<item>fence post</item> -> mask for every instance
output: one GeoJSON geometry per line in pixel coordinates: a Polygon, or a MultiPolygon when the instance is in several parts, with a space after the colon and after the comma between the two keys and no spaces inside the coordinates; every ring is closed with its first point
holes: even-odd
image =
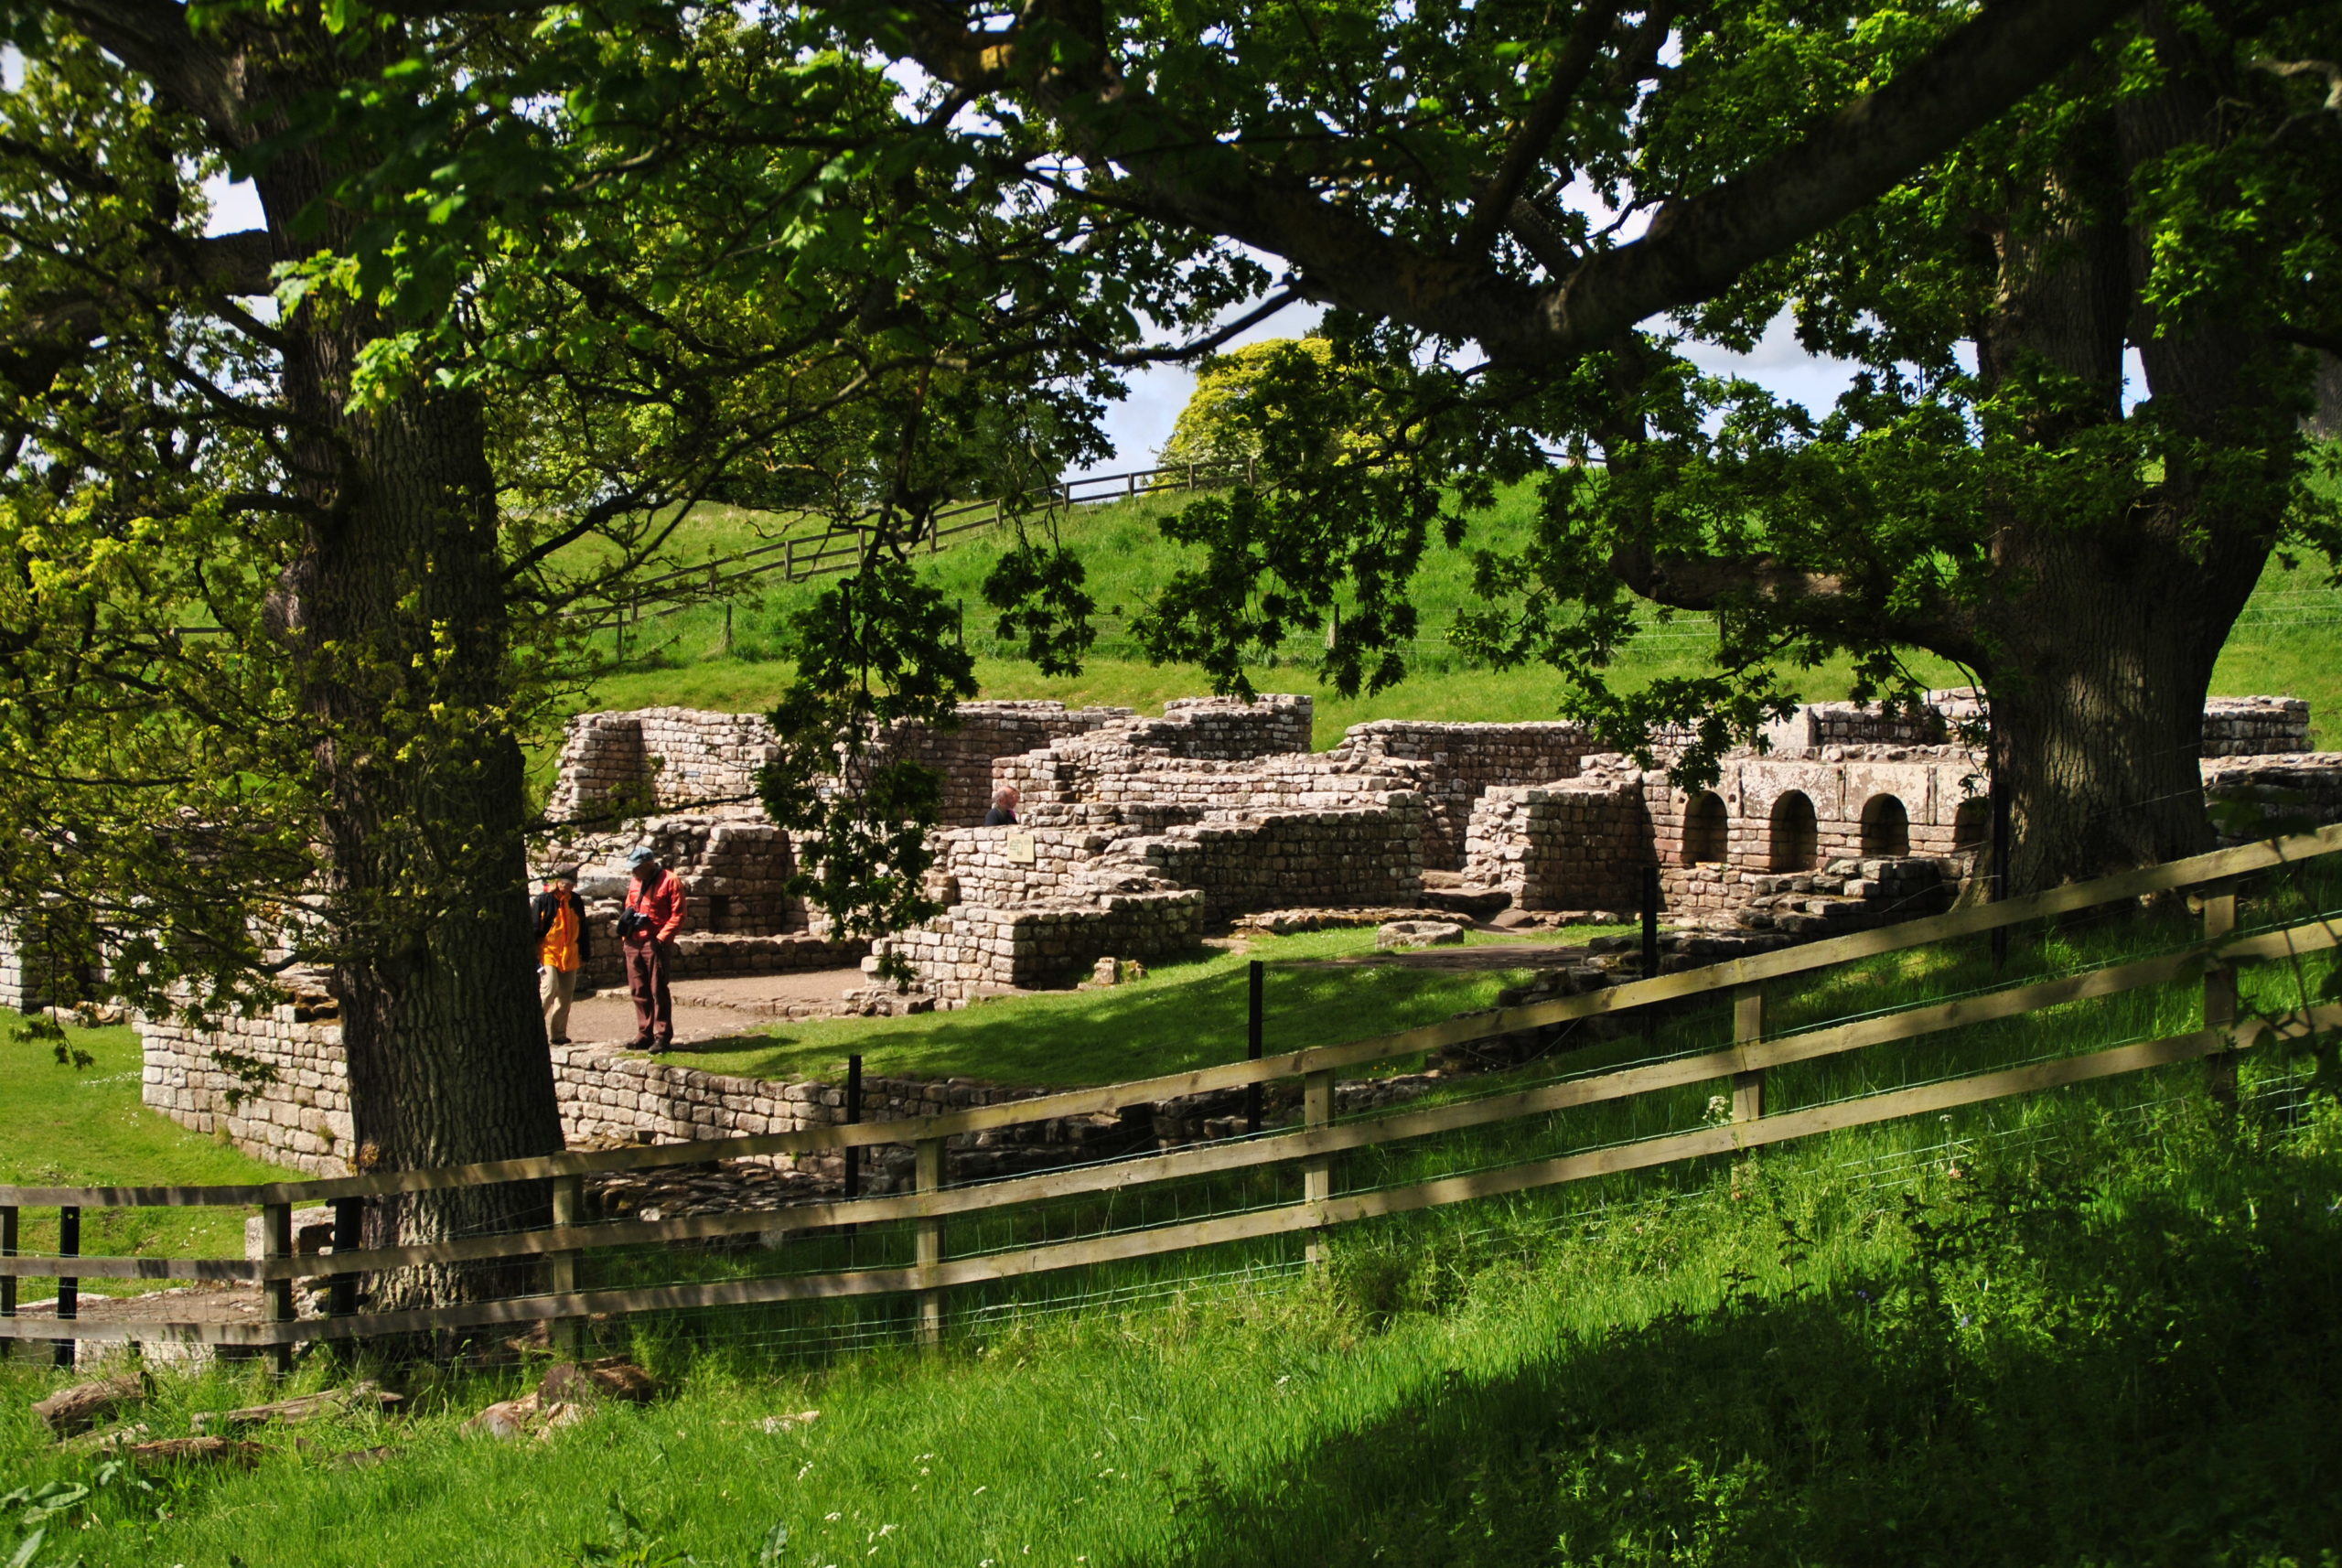
{"type": "Polygon", "coordinates": [[[796,579],[797,538],[791,537],[785,541],[784,567],[784,581],[793,583],[796,579]]]}
{"type": "MultiPolygon", "coordinates": [[[[920,1346],[933,1348],[941,1344],[944,1324],[944,1291],[926,1283],[943,1259],[943,1220],[940,1218],[922,1218],[916,1222],[915,1260],[924,1287],[918,1292],[916,1337],[920,1346]]],[[[923,1137],[915,1144],[915,1190],[923,1193],[940,1193],[943,1185],[945,1142],[940,1137],[923,1137]]]]}
{"type": "MultiPolygon", "coordinates": [[[[12,1259],[18,1255],[20,1212],[16,1205],[0,1206],[0,1259],[12,1259]]],[[[13,1274],[0,1276],[0,1317],[14,1318],[17,1314],[17,1280],[13,1274]]],[[[0,1359],[6,1359],[13,1355],[15,1340],[0,1340],[0,1359]]]]}
{"type": "MultiPolygon", "coordinates": [[[[2203,981],[2203,1022],[2208,1028],[2225,1029],[2235,1025],[2239,989],[2234,967],[2214,960],[2208,960],[2203,981]]],[[[2224,939],[2234,931],[2237,918],[2236,897],[2231,887],[2207,893],[2200,899],[2202,938],[2208,943],[2224,939]]],[[[2207,1058],[2208,1091],[2216,1104],[2232,1108],[2236,1101],[2238,1077],[2237,1056],[2232,1048],[2223,1048],[2207,1058]]]]}
{"type": "MultiPolygon", "coordinates": [[[[863,1057],[856,1053],[849,1055],[844,1112],[844,1124],[854,1125],[861,1122],[863,1107],[863,1057]]],[[[849,1144],[843,1151],[843,1196],[848,1199],[859,1197],[861,1189],[859,1147],[849,1144]]]]}
{"type": "MultiPolygon", "coordinates": [[[[263,1205],[263,1259],[284,1260],[293,1256],[292,1206],[289,1202],[263,1205]]],[[[294,1317],[293,1296],[294,1282],[289,1276],[268,1279],[263,1288],[263,1319],[270,1323],[290,1323],[294,1317]]],[[[268,1354],[274,1372],[280,1378],[291,1372],[292,1347],[289,1342],[271,1344],[268,1354]]]]}
{"type": "MultiPolygon", "coordinates": [[[[59,1256],[63,1259],[80,1256],[81,1208],[77,1206],[60,1206],[59,1256]]],[[[78,1277],[68,1276],[58,1279],[56,1317],[61,1323],[78,1319],[78,1277]]],[[[71,1338],[61,1338],[53,1343],[53,1359],[56,1367],[70,1369],[76,1362],[76,1344],[71,1338]]]]}
{"type": "MultiPolygon", "coordinates": [[[[358,1251],[362,1245],[363,1198],[345,1197],[334,1200],[332,1206],[334,1219],[333,1251],[338,1254],[358,1251]]],[[[329,1310],[337,1317],[352,1316],[356,1313],[358,1275],[345,1273],[331,1277],[329,1310]]]]}
{"type": "MultiPolygon", "coordinates": [[[[552,1193],[553,1224],[555,1229],[572,1228],[582,1222],[584,1201],[583,1176],[577,1174],[553,1177],[552,1193]]],[[[555,1295],[569,1295],[577,1290],[577,1251],[564,1248],[549,1254],[548,1290],[555,1295]]],[[[556,1352],[575,1359],[581,1356],[586,1325],[581,1317],[555,1316],[551,1326],[551,1340],[556,1352]]]]}
{"type": "MultiPolygon", "coordinates": [[[[1329,1069],[1305,1074],[1303,1090],[1304,1126],[1312,1131],[1329,1127],[1333,1116],[1335,1076],[1329,1069]]],[[[1332,1196],[1333,1162],[1330,1153],[1311,1156],[1303,1166],[1305,1201],[1317,1209],[1322,1222],[1322,1207],[1332,1196]]],[[[1312,1232],[1305,1261],[1313,1267],[1323,1262],[1322,1225],[1312,1232]]]]}
{"type": "MultiPolygon", "coordinates": [[[[1262,1060],[1264,1046],[1264,962],[1253,959],[1249,965],[1248,1060],[1262,1060]]],[[[1259,1133],[1262,1125],[1263,1086],[1257,1079],[1245,1087],[1245,1125],[1248,1135],[1259,1133]]]]}
{"type": "MultiPolygon", "coordinates": [[[[1737,987],[1734,996],[1734,1045],[1744,1049],[1762,1042],[1764,1029],[1765,992],[1762,983],[1751,983],[1737,987]]],[[[1764,1069],[1755,1069],[1735,1073],[1733,1079],[1733,1121],[1741,1122],[1761,1119],[1764,1114],[1764,1069]]]]}

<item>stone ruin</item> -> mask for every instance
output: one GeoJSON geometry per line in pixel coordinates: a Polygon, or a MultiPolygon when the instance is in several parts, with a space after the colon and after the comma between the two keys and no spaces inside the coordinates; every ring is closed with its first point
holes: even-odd
{"type": "MultiPolygon", "coordinates": [[[[880,945],[914,972],[917,1004],[962,1005],[979,997],[1075,984],[1103,957],[1150,959],[1193,948],[1206,931],[1244,922],[1276,930],[1327,924],[1327,910],[1486,913],[1507,906],[1542,923],[1631,918],[1646,865],[1658,865],[1662,911],[1674,929],[1763,947],[1938,912],[1960,893],[1988,833],[1980,757],[1960,737],[1979,709],[1971,693],[1949,691],[1912,714],[1841,703],[1807,705],[1767,728],[1767,749],[1730,753],[1714,788],[1689,795],[1566,723],[1486,724],[1386,719],[1352,727],[1329,751],[1310,751],[1314,704],[1307,696],[1175,700],[1160,717],[1037,702],[969,703],[950,731],[899,724],[880,738],[881,754],[926,762],[942,774],[945,812],[929,890],[945,913],[880,945]],[[999,785],[1021,791],[1020,823],[1010,829],[976,826],[999,785]]],[[[628,846],[656,842],[691,889],[696,913],[680,973],[747,973],[828,966],[865,955],[827,937],[819,916],[784,895],[792,847],[753,805],[754,777],[773,744],[760,720],[665,708],[582,715],[571,724],[552,811],[584,826],[585,891],[597,916],[614,919],[628,846]],[[629,807],[655,813],[616,823],[607,814],[629,807]]],[[[2205,712],[2205,779],[2234,838],[2342,818],[2342,756],[2308,753],[2309,706],[2289,698],[2213,699],[2205,712]]],[[[1734,950],[1708,940],[1680,946],[1686,955],[1734,950]]]]}
{"type": "MultiPolygon", "coordinates": [[[[1646,865],[1658,865],[1670,968],[1938,911],[1960,892],[1987,833],[1977,757],[1956,738],[1972,701],[1943,692],[1917,717],[1835,703],[1809,706],[1773,728],[1771,751],[1731,754],[1714,789],[1689,795],[1568,725],[1384,721],[1355,726],[1329,751],[1311,752],[1312,702],[1304,695],[1172,703],[1161,718],[1047,703],[973,703],[950,733],[899,726],[884,744],[943,771],[947,816],[932,875],[943,915],[886,941],[918,976],[915,994],[856,986],[839,1009],[908,1011],[1080,983],[1106,958],[1144,960],[1181,952],[1226,925],[1272,930],[1501,911],[1499,924],[1629,919],[1646,865]],[[1024,793],[1016,827],[976,826],[997,783],[1024,793]]],[[[543,846],[541,866],[579,860],[598,949],[593,979],[618,983],[615,915],[631,846],[654,843],[689,886],[694,910],[677,971],[682,978],[843,967],[876,955],[830,936],[820,916],[787,893],[794,846],[754,803],[754,775],[773,744],[760,719],[668,708],[573,720],[553,802],[570,828],[543,846]]],[[[323,1175],[343,1171],[349,1128],[338,1022],[329,997],[304,993],[268,1015],[198,1027],[144,1019],[146,1103],[268,1157],[323,1175]],[[264,1069],[266,1083],[241,1079],[223,1066],[222,1047],[264,1069]]],[[[562,1116],[571,1140],[776,1132],[832,1123],[844,1115],[835,1085],[756,1083],[580,1045],[552,1053],[562,1116]]],[[[2308,752],[2306,703],[2259,698],[2218,700],[2207,710],[2204,775],[2217,817],[2235,842],[2342,819],[2342,754],[2308,752]]],[[[1071,1119],[1030,1131],[1035,1144],[977,1152],[1004,1171],[1141,1140],[1225,1133],[1229,1106],[1166,1102],[1109,1126],[1071,1119]]],[[[959,1081],[872,1084],[871,1115],[938,1114],[1026,1092],[959,1081]]],[[[1547,983],[1608,984],[1608,953],[1547,977],[1547,983]]],[[[1344,1110],[1431,1084],[1343,1084],[1344,1110]]],[[[902,1176],[907,1149],[876,1157],[873,1191],[902,1176]]]]}

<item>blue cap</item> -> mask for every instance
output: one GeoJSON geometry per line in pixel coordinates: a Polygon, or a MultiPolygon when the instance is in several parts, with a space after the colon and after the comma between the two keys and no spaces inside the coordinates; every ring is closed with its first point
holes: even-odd
{"type": "Polygon", "coordinates": [[[638,847],[628,854],[628,863],[630,867],[638,866],[656,859],[655,852],[650,847],[638,847]]]}

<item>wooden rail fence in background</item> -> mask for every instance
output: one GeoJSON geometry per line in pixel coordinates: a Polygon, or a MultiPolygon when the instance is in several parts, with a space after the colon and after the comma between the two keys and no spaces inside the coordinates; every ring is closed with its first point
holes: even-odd
{"type": "Polygon", "coordinates": [[[547,1321],[572,1346],[585,1317],[891,1294],[914,1297],[916,1332],[930,1342],[943,1332],[945,1295],[951,1288],[1283,1235],[1765,1145],[2195,1060],[2210,1061],[2210,1093],[2234,1093],[2234,1054],[2266,1040],[2342,1028],[2342,1005],[2304,1006],[2277,1015],[2238,1018],[2236,967],[2330,950],[2342,943],[2342,926],[2322,915],[2243,936],[2236,935],[2236,879],[2342,853],[2342,826],[1580,995],[1467,1015],[1402,1033],[931,1117],[310,1181],[218,1187],[0,1187],[0,1348],[7,1341],[188,1341],[288,1350],[296,1342],[547,1321]],[[2172,951],[1781,1035],[1767,1035],[1764,990],[1767,983],[2049,918],[2189,889],[2198,890],[2199,940],[2172,951]],[[1463,1100],[1336,1121],[1336,1073],[1546,1026],[1706,996],[1732,1002],[1731,1046],[1463,1100]],[[2200,1029],[1768,1114],[1764,1086],[1771,1069],[2175,982],[2201,977],[2200,1029]],[[946,1141],[1025,1123],[1273,1082],[1299,1084],[1302,1121],[1288,1129],[1101,1164],[959,1187],[946,1186],[946,1141]],[[1337,1193],[1334,1159],[1341,1154],[1712,1082],[1728,1087],[1729,1122],[1616,1145],[1370,1191],[1337,1193]],[[591,1174],[906,1144],[914,1147],[915,1188],[900,1196],[843,1198],[776,1210],[586,1222],[581,1179],[591,1174]],[[945,1227],[955,1219],[1272,1165],[1300,1171],[1298,1201],[961,1258],[948,1256],[945,1227]],[[909,1223],[915,1246],[910,1264],[604,1290],[577,1288],[577,1261],[590,1251],[755,1234],[768,1239],[884,1223],[909,1223]],[[21,1208],[257,1206],[265,1243],[261,1259],[24,1256],[17,1245],[21,1208]],[[232,1324],[17,1317],[14,1280],[27,1276],[263,1283],[267,1320],[232,1324]],[[358,1244],[358,1206],[392,1196],[494,1183],[551,1181],[553,1222],[545,1230],[370,1249],[358,1244]],[[407,1266],[543,1259],[543,1293],[413,1312],[360,1311],[357,1277],[407,1266]],[[335,1205],[334,1251],[324,1258],[292,1255],[292,1207],[335,1205]],[[295,1318],[292,1283],[327,1273],[335,1281],[328,1316],[295,1318]]]}
{"type": "MultiPolygon", "coordinates": [[[[688,593],[694,599],[718,597],[775,575],[790,583],[854,570],[881,513],[876,509],[844,520],[837,520],[695,565],[670,570],[628,585],[632,602],[688,593]]],[[[933,513],[928,532],[914,542],[935,553],[951,539],[996,526],[1016,513],[1136,499],[1140,497],[1220,488],[1253,478],[1252,463],[1181,464],[1079,478],[1035,488],[1009,499],[954,503],[933,513]]],[[[627,618],[627,605],[596,612],[595,624],[620,624],[627,618]]]]}

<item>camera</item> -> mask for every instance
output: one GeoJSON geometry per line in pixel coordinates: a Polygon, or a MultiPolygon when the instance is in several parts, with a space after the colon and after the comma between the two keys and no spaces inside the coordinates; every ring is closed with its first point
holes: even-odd
{"type": "Polygon", "coordinates": [[[622,940],[651,929],[652,921],[649,916],[638,910],[625,909],[620,912],[618,920],[618,932],[622,940]]]}

